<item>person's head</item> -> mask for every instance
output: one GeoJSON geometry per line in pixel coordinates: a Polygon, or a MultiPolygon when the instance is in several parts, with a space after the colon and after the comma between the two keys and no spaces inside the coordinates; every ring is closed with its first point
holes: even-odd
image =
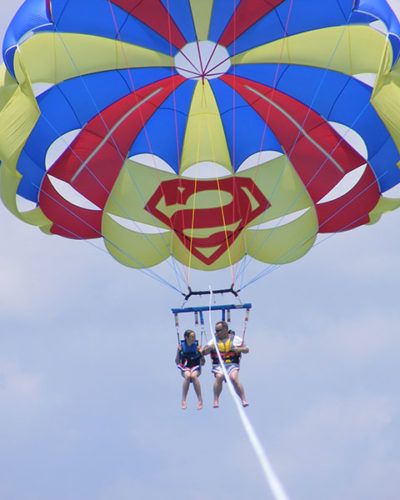
{"type": "Polygon", "coordinates": [[[190,345],[196,340],[196,336],[194,331],[192,330],[186,330],[184,333],[184,338],[187,344],[190,345]]]}
{"type": "Polygon", "coordinates": [[[227,322],[223,321],[219,321],[221,322],[217,322],[215,326],[215,332],[218,338],[225,338],[229,333],[229,328],[227,322]]]}

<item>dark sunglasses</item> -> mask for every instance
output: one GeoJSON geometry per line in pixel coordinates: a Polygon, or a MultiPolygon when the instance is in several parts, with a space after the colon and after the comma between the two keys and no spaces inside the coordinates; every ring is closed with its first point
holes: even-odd
{"type": "Polygon", "coordinates": [[[215,329],[215,332],[218,333],[222,332],[223,330],[223,328],[219,328],[221,329],[215,329]]]}

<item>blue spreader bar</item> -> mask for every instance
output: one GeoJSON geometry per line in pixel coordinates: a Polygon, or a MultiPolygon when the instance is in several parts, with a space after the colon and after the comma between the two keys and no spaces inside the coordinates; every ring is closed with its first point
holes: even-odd
{"type": "Polygon", "coordinates": [[[239,309],[244,309],[249,310],[252,308],[252,304],[248,303],[247,304],[237,305],[233,304],[225,305],[215,305],[210,307],[208,306],[189,307],[183,308],[174,308],[170,311],[174,314],[188,313],[203,312],[211,310],[214,311],[225,311],[239,309]]]}

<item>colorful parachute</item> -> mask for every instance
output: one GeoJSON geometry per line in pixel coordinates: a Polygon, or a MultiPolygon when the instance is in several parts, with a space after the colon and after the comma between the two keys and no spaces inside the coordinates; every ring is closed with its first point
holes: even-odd
{"type": "Polygon", "coordinates": [[[296,260],[311,248],[318,234],[348,230],[377,220],[383,212],[399,207],[400,201],[381,195],[400,182],[399,157],[400,135],[400,25],[387,0],[26,0],[10,25],[4,41],[0,97],[0,181],[2,201],[20,219],[39,226],[43,231],[75,239],[103,238],[110,253],[123,264],[146,269],[172,256],[187,266],[208,271],[227,267],[247,255],[264,262],[279,264],[296,260]]]}

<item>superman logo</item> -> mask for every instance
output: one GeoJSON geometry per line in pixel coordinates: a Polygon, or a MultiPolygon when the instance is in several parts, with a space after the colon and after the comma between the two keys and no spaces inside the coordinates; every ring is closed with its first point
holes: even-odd
{"type": "Polygon", "coordinates": [[[213,263],[228,250],[248,224],[265,211],[271,205],[264,195],[250,178],[238,177],[231,177],[222,179],[204,180],[197,180],[178,178],[161,182],[147,203],[145,209],[156,218],[171,228],[186,248],[201,261],[208,265],[213,263]],[[204,195],[215,200],[215,206],[200,207],[196,205],[196,199],[204,195]]]}

